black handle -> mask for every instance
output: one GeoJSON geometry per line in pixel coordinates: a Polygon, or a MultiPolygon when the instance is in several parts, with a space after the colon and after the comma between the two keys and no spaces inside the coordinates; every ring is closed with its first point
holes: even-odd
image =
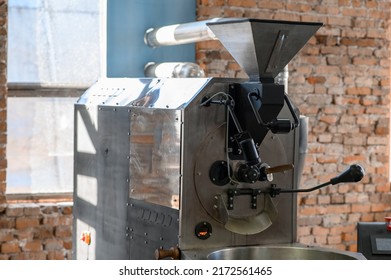
{"type": "Polygon", "coordinates": [[[340,183],[344,183],[357,182],[361,180],[364,177],[365,173],[364,169],[359,165],[357,164],[353,164],[347,169],[342,173],[336,177],[332,178],[329,182],[324,183],[312,188],[304,189],[286,189],[276,188],[275,185],[271,188],[269,192],[272,197],[274,197],[279,194],[282,193],[295,193],[310,192],[332,184],[333,185],[340,183]]]}
{"type": "Polygon", "coordinates": [[[330,182],[332,185],[340,183],[359,182],[364,176],[365,174],[364,170],[360,165],[356,164],[352,165],[342,173],[338,176],[331,179],[330,182]]]}

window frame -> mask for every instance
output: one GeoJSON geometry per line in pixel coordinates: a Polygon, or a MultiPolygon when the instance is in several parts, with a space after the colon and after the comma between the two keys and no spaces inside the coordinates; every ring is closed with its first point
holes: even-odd
{"type": "MultiPolygon", "coordinates": [[[[24,98],[22,97],[36,98],[47,97],[66,98],[70,97],[75,98],[79,97],[89,88],[83,85],[71,84],[61,84],[57,85],[51,84],[29,83],[7,83],[8,91],[7,98],[12,97],[24,98]]],[[[5,193],[6,197],[8,203],[21,203],[25,202],[36,203],[65,202],[69,202],[73,200],[73,191],[69,192],[51,192],[29,193],[5,193]]]]}

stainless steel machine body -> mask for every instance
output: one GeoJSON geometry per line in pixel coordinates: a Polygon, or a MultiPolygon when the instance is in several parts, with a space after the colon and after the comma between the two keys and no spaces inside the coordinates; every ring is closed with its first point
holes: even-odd
{"type": "Polygon", "coordinates": [[[275,244],[293,244],[296,240],[296,193],[279,194],[280,190],[296,190],[301,173],[297,166],[302,166],[303,154],[299,147],[301,130],[299,113],[285,93],[283,85],[275,84],[274,78],[322,24],[240,19],[231,19],[226,21],[208,22],[208,26],[250,76],[249,80],[221,78],[142,78],[102,79],[88,89],[75,106],[75,127],[74,256],[78,259],[151,259],[162,249],[178,248],[182,259],[205,259],[213,251],[229,247],[257,246],[275,244]],[[84,242],[78,240],[82,235],[84,242]]]}

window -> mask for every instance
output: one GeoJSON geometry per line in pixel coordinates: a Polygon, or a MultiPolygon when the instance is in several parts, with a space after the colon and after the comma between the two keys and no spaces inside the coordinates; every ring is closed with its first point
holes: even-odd
{"type": "Polygon", "coordinates": [[[73,105],[80,94],[106,72],[104,55],[105,51],[104,22],[106,1],[102,0],[69,0],[65,1],[59,0],[8,0],[8,70],[9,95],[7,109],[8,134],[7,149],[8,168],[7,173],[7,194],[26,193],[60,193],[73,191],[73,105]]]}

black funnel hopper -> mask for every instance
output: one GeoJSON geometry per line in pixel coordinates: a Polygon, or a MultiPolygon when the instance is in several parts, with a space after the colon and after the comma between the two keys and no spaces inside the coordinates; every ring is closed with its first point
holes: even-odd
{"type": "Polygon", "coordinates": [[[229,19],[221,21],[207,24],[209,28],[247,74],[251,81],[257,81],[265,79],[271,79],[277,76],[289,62],[306,43],[311,37],[323,24],[320,23],[297,22],[248,19],[229,19]]]}

